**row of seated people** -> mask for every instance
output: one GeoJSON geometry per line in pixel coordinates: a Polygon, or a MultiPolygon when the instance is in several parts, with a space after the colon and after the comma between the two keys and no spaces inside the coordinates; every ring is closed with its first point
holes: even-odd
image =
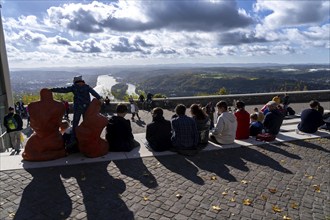
{"type": "MultiPolygon", "coordinates": [[[[173,115],[170,121],[164,118],[162,109],[158,107],[152,110],[153,121],[147,125],[146,132],[147,147],[155,151],[162,151],[169,150],[176,151],[183,154],[193,154],[207,146],[209,140],[213,141],[219,144],[232,144],[235,139],[247,139],[251,136],[255,136],[264,130],[273,135],[277,135],[283,120],[283,115],[278,112],[276,103],[272,101],[267,103],[269,111],[262,123],[258,121],[258,115],[254,114],[250,115],[245,109],[245,105],[242,101],[237,102],[237,111],[233,114],[228,111],[228,104],[224,101],[219,101],[216,106],[218,113],[218,117],[214,128],[212,128],[209,117],[198,104],[193,104],[190,108],[191,117],[186,115],[186,107],[181,104],[177,105],[175,109],[175,115],[173,115]],[[250,124],[250,117],[252,122],[250,124]]],[[[127,106],[123,104],[119,104],[116,111],[117,115],[111,118],[107,127],[107,131],[106,138],[109,144],[109,151],[129,151],[137,146],[133,136],[130,121],[124,118],[128,111],[127,106]]]]}

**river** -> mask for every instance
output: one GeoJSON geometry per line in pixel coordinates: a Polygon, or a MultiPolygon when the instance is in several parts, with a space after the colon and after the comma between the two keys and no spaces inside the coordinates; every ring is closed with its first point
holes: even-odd
{"type": "MultiPolygon", "coordinates": [[[[102,97],[108,96],[112,101],[114,98],[111,93],[111,89],[114,85],[119,83],[113,76],[107,75],[100,75],[99,77],[98,75],[96,87],[94,87],[94,90],[99,93],[102,97]]],[[[135,92],[136,86],[132,84],[128,83],[127,82],[128,88],[126,92],[130,95],[136,94],[135,92]]]]}

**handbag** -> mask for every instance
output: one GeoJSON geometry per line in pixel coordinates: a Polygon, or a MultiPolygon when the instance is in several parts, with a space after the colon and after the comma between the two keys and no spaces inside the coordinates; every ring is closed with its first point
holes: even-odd
{"type": "Polygon", "coordinates": [[[259,134],[256,136],[256,140],[260,141],[271,142],[269,141],[274,141],[276,137],[275,135],[268,133],[261,133],[263,134],[259,134]]]}

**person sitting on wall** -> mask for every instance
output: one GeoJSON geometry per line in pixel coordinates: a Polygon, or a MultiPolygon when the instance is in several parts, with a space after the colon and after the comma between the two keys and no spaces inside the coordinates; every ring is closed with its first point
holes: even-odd
{"type": "Polygon", "coordinates": [[[159,107],[152,109],[152,122],[146,126],[146,134],[147,146],[151,148],[152,150],[157,151],[164,151],[168,150],[172,147],[171,138],[171,122],[167,120],[163,117],[163,109],[159,107]]]}
{"type": "Polygon", "coordinates": [[[171,138],[173,147],[172,150],[185,155],[192,155],[197,153],[198,151],[198,145],[199,137],[196,124],[194,120],[186,115],[186,109],[185,105],[181,104],[180,104],[176,106],[175,110],[176,114],[172,119],[171,123],[172,125],[172,136],[171,138]]]}
{"type": "Polygon", "coordinates": [[[250,136],[257,136],[257,135],[262,133],[263,128],[263,124],[259,121],[258,120],[258,114],[256,113],[252,113],[250,116],[251,121],[249,129],[250,136]]]}
{"type": "Polygon", "coordinates": [[[210,137],[211,141],[215,141],[216,143],[223,144],[230,144],[234,143],[235,137],[236,136],[237,122],[236,118],[233,114],[228,112],[228,106],[226,102],[224,101],[219,101],[216,105],[218,111],[218,115],[217,122],[214,130],[210,133],[210,137]]]}
{"type": "Polygon", "coordinates": [[[237,101],[236,104],[236,112],[233,114],[236,116],[237,122],[236,138],[234,139],[240,140],[244,139],[248,139],[249,137],[250,115],[245,109],[245,103],[241,101],[237,101]]]}
{"type": "Polygon", "coordinates": [[[109,145],[109,151],[121,152],[128,152],[132,150],[134,148],[139,146],[139,143],[134,140],[134,137],[132,133],[132,130],[130,121],[124,118],[129,110],[125,104],[118,104],[116,111],[117,115],[112,116],[109,120],[109,122],[106,129],[106,140],[108,141],[109,145]]]}
{"type": "Polygon", "coordinates": [[[263,112],[259,111],[257,107],[254,108],[254,113],[256,113],[258,117],[258,119],[257,120],[262,123],[264,119],[265,116],[264,116],[263,112]]]}
{"type": "Polygon", "coordinates": [[[106,96],[106,98],[104,100],[105,105],[110,105],[110,100],[108,96],[106,96]]]}
{"type": "Polygon", "coordinates": [[[269,111],[265,116],[264,122],[263,123],[265,131],[265,132],[275,136],[279,133],[283,120],[284,116],[278,109],[278,104],[274,101],[270,101],[267,103],[267,107],[269,111]]]}
{"type": "Polygon", "coordinates": [[[325,123],[321,114],[317,109],[319,105],[319,102],[315,100],[313,100],[309,102],[310,108],[308,109],[303,110],[301,114],[301,121],[298,125],[298,130],[307,133],[315,133],[321,125],[325,124],[325,123]]]}
{"type": "Polygon", "coordinates": [[[210,126],[210,119],[208,116],[202,109],[199,105],[195,104],[193,104],[190,108],[191,113],[192,117],[195,121],[196,122],[197,128],[199,135],[199,140],[198,144],[199,148],[204,148],[207,146],[208,142],[210,126]]]}

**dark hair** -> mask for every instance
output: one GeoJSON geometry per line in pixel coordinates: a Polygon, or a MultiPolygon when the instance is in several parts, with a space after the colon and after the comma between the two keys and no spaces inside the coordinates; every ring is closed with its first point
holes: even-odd
{"type": "Polygon", "coordinates": [[[8,110],[11,111],[15,109],[13,107],[9,107],[8,110]]]}
{"type": "Polygon", "coordinates": [[[317,108],[315,107],[319,106],[319,102],[316,100],[311,100],[309,104],[311,108],[317,108]]]}
{"type": "Polygon", "coordinates": [[[254,110],[256,112],[258,112],[259,111],[257,107],[255,107],[254,110]]]}
{"type": "Polygon", "coordinates": [[[186,106],[182,104],[178,104],[175,109],[176,114],[179,115],[185,115],[186,110],[186,106]]]}
{"type": "Polygon", "coordinates": [[[239,101],[236,103],[236,107],[239,109],[240,109],[245,107],[245,103],[241,101],[239,101]]]}
{"type": "Polygon", "coordinates": [[[198,104],[192,104],[190,108],[192,115],[196,117],[197,120],[202,120],[207,118],[207,115],[198,104]]]}
{"type": "Polygon", "coordinates": [[[159,116],[163,116],[163,109],[159,107],[157,107],[153,109],[152,112],[153,114],[159,116]]]}
{"type": "Polygon", "coordinates": [[[216,104],[216,107],[221,108],[225,108],[223,109],[227,110],[228,106],[226,102],[227,101],[222,101],[224,100],[220,101],[216,104]]]}
{"type": "Polygon", "coordinates": [[[126,105],[121,103],[117,105],[116,110],[117,113],[127,113],[128,111],[128,109],[126,105]]]}

